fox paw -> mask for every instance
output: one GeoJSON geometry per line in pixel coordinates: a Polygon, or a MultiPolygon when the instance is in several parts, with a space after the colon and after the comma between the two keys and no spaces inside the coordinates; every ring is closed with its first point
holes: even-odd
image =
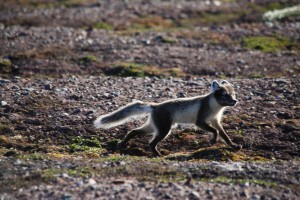
{"type": "Polygon", "coordinates": [[[234,144],[229,145],[232,146],[230,147],[236,150],[241,150],[242,149],[242,145],[234,144]]]}
{"type": "Polygon", "coordinates": [[[123,149],[124,148],[124,144],[121,142],[123,141],[117,143],[117,147],[120,149],[123,149]]]}
{"type": "Polygon", "coordinates": [[[217,139],[211,139],[209,142],[209,146],[211,146],[217,143],[217,139]]]}

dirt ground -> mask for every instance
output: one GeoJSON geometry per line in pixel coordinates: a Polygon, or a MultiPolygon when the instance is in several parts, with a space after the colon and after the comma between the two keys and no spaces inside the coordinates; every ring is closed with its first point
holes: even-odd
{"type": "Polygon", "coordinates": [[[300,199],[300,93],[300,20],[299,16],[288,17],[273,22],[265,21],[262,16],[264,12],[299,4],[297,0],[287,1],[265,0],[261,1],[231,0],[209,1],[148,1],[44,0],[0,0],[0,195],[0,199],[300,199]],[[172,134],[158,145],[164,157],[154,157],[148,149],[149,136],[133,139],[124,150],[119,150],[116,145],[128,131],[142,124],[146,119],[141,119],[107,130],[95,129],[92,124],[97,116],[108,113],[134,100],[157,102],[180,97],[189,97],[209,93],[211,80],[221,80],[225,79],[234,85],[239,103],[225,111],[223,121],[224,128],[234,142],[243,146],[241,151],[232,150],[220,141],[209,147],[209,134],[190,126],[180,126],[172,130],[172,134]]]}

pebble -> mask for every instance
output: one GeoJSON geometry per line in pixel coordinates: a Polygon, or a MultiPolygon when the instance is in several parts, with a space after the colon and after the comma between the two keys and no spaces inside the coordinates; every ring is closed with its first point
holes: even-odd
{"type": "Polygon", "coordinates": [[[93,114],[95,112],[93,111],[87,111],[85,115],[87,116],[93,114]]]}
{"type": "Polygon", "coordinates": [[[51,84],[45,84],[44,87],[44,89],[48,90],[52,90],[53,89],[53,85],[51,84]]]}
{"type": "Polygon", "coordinates": [[[20,87],[16,85],[14,85],[10,88],[13,90],[20,90],[20,87]]]}
{"type": "Polygon", "coordinates": [[[82,110],[81,109],[77,109],[75,110],[74,110],[72,114],[75,115],[81,113],[82,110]]]}
{"type": "Polygon", "coordinates": [[[35,90],[34,88],[30,87],[28,88],[23,89],[30,92],[31,92],[35,90]]]}
{"type": "Polygon", "coordinates": [[[69,116],[69,114],[65,112],[66,113],[62,113],[62,116],[69,116]]]}
{"type": "Polygon", "coordinates": [[[15,162],[15,164],[19,165],[23,162],[21,160],[17,159],[15,162]]]}
{"type": "Polygon", "coordinates": [[[141,41],[144,43],[142,44],[149,45],[151,44],[151,41],[148,39],[145,39],[141,41]]]}
{"type": "Polygon", "coordinates": [[[256,194],[254,194],[251,196],[251,200],[257,200],[261,198],[260,195],[256,194]]]}
{"type": "Polygon", "coordinates": [[[26,96],[30,94],[30,92],[28,91],[22,91],[21,94],[22,95],[26,96]]]}
{"type": "Polygon", "coordinates": [[[90,185],[96,185],[98,183],[92,178],[89,179],[87,184],[90,185]]]}
{"type": "Polygon", "coordinates": [[[62,195],[62,198],[60,199],[65,200],[71,200],[72,199],[72,195],[68,194],[66,194],[62,195]]]}
{"type": "Polygon", "coordinates": [[[184,92],[179,92],[177,95],[178,98],[183,98],[187,96],[184,92]]]}
{"type": "Polygon", "coordinates": [[[1,106],[3,107],[7,105],[8,103],[5,101],[1,101],[1,106]]]}

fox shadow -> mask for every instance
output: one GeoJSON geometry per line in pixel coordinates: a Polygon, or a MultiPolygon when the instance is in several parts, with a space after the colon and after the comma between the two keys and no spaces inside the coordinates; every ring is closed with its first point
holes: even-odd
{"type": "Polygon", "coordinates": [[[195,151],[189,152],[180,152],[172,154],[165,156],[166,159],[174,161],[182,161],[197,160],[201,160],[220,161],[225,161],[232,160],[239,154],[236,154],[237,151],[229,147],[225,147],[211,146],[213,147],[209,147],[201,148],[195,151]]]}

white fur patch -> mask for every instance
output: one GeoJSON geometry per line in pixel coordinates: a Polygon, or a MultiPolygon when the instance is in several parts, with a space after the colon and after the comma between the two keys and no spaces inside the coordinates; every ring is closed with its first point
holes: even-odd
{"type": "Polygon", "coordinates": [[[220,105],[212,95],[209,100],[209,104],[212,109],[210,113],[210,114],[206,120],[206,122],[209,122],[216,119],[219,121],[221,120],[223,112],[225,108],[220,105]]]}
{"type": "Polygon", "coordinates": [[[178,110],[176,110],[174,117],[174,123],[192,124],[195,124],[197,119],[198,112],[200,108],[200,103],[197,102],[195,103],[185,107],[178,108],[178,110]]]}
{"type": "Polygon", "coordinates": [[[112,120],[105,122],[103,122],[103,119],[107,117],[113,116],[114,114],[118,112],[122,109],[128,106],[128,105],[125,106],[120,108],[120,109],[108,114],[100,116],[95,120],[93,124],[96,128],[100,128],[107,129],[120,125],[131,120],[135,119],[139,117],[144,117],[150,115],[148,114],[152,112],[152,109],[150,105],[145,105],[142,107],[140,107],[132,108],[131,113],[128,113],[128,115],[121,119],[116,120],[112,120]]]}

